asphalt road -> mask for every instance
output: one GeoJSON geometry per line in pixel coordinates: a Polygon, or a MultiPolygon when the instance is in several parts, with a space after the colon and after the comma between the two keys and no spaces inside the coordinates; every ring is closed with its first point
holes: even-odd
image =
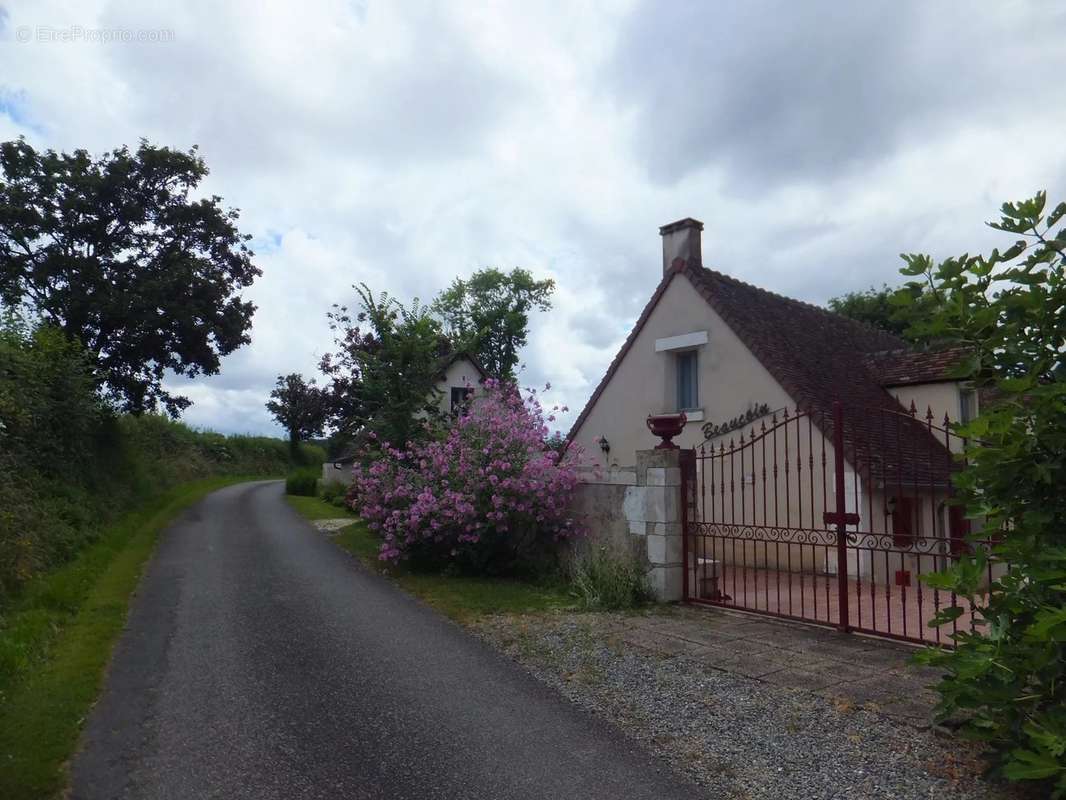
{"type": "Polygon", "coordinates": [[[280,482],[241,484],[216,492],[183,515],[165,534],[134,599],[128,626],[116,649],[103,696],[89,718],[72,770],[74,798],[581,798],[692,798],[702,793],[680,783],[658,762],[631,745],[613,729],[577,708],[444,618],[365,569],[306,524],[284,501],[280,482]]]}

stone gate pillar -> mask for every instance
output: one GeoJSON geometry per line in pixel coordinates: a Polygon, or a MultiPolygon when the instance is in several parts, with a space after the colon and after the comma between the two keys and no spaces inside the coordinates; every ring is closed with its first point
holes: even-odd
{"type": "Polygon", "coordinates": [[[630,533],[645,538],[650,582],[659,600],[665,603],[683,600],[683,572],[681,470],[682,451],[678,449],[651,449],[636,452],[636,485],[626,490],[624,509],[630,533]]]}

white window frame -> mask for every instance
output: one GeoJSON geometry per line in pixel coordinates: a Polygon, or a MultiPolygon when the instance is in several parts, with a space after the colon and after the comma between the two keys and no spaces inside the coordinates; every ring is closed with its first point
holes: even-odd
{"type": "Polygon", "coordinates": [[[691,349],[709,343],[708,331],[704,330],[655,340],[655,351],[660,352],[691,349]]]}

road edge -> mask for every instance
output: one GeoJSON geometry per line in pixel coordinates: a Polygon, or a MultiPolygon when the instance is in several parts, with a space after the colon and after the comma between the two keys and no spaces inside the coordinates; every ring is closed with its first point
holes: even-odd
{"type": "Polygon", "coordinates": [[[11,800],[32,800],[63,795],[70,783],[69,763],[78,746],[82,728],[103,689],[113,651],[126,624],[133,597],[164,530],[183,512],[216,490],[264,478],[251,476],[220,476],[186,483],[169,489],[146,506],[128,514],[107,529],[98,543],[105,553],[91,549],[74,560],[101,559],[95,578],[76,607],[63,610],[48,607],[54,601],[46,590],[38,593],[37,604],[14,609],[14,614],[51,614],[59,627],[33,671],[12,685],[0,711],[0,795],[11,800]]]}

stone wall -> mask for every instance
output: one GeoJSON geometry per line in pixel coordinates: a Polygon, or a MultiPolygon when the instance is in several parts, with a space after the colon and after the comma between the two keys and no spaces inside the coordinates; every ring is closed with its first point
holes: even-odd
{"type": "Polygon", "coordinates": [[[581,484],[575,493],[573,508],[575,518],[588,532],[588,546],[604,546],[621,553],[634,552],[647,560],[651,585],[662,602],[682,600],[683,562],[681,531],[680,450],[645,450],[636,452],[636,466],[583,471],[581,484]]]}
{"type": "Polygon", "coordinates": [[[576,487],[571,507],[575,520],[587,533],[585,546],[602,547],[617,550],[632,546],[629,524],[624,511],[627,490],[636,484],[636,467],[616,467],[608,469],[584,469],[580,471],[581,483],[576,487]]]}

